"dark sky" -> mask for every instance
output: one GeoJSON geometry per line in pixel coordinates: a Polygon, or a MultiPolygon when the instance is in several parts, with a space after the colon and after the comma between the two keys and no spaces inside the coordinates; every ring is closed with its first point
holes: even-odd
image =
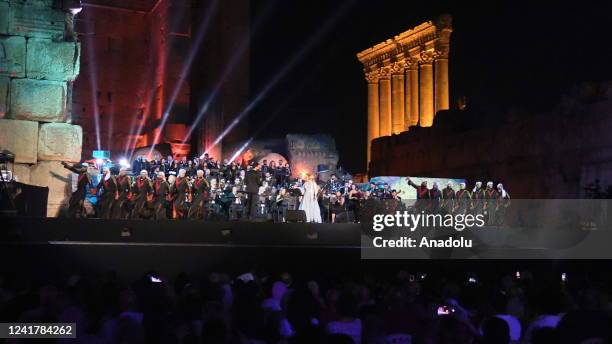
{"type": "MultiPolygon", "coordinates": [[[[508,106],[543,110],[550,109],[556,100],[573,85],[583,81],[612,80],[612,52],[610,20],[612,5],[608,2],[590,3],[584,1],[545,3],[539,1],[483,2],[453,1],[377,1],[354,0],[343,14],[300,58],[251,113],[250,132],[257,132],[259,124],[280,110],[280,115],[263,130],[259,137],[281,137],[288,133],[329,133],[335,137],[340,156],[340,164],[354,172],[365,170],[366,101],[366,83],[356,53],[445,12],[453,15],[454,31],[451,38],[450,75],[451,85],[451,103],[460,95],[465,95],[470,106],[508,106]]],[[[261,25],[255,28],[251,43],[251,92],[253,97],[292,59],[337,11],[345,3],[341,1],[285,0],[252,0],[251,5],[251,23],[260,18],[261,25]]]]}

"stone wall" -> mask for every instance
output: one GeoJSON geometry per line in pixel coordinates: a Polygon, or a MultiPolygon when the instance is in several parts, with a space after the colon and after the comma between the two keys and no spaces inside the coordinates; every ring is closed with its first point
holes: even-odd
{"type": "Polygon", "coordinates": [[[466,178],[470,186],[476,181],[502,182],[513,198],[576,198],[584,195],[584,187],[598,179],[604,188],[612,184],[612,121],[612,82],[578,87],[562,100],[557,108],[548,113],[534,114],[522,114],[485,111],[445,111],[437,114],[433,128],[412,128],[409,132],[377,139],[373,143],[370,176],[405,176],[466,178]]]}
{"type": "Polygon", "coordinates": [[[52,0],[0,0],[0,149],[6,149],[16,154],[14,169],[15,176],[19,181],[35,185],[49,187],[48,216],[57,216],[61,207],[66,206],[70,193],[70,172],[62,167],[60,161],[77,162],[81,160],[82,133],[81,127],[70,124],[70,107],[66,105],[72,88],[71,84],[79,74],[80,52],[80,43],[64,38],[66,13],[60,9],[54,8],[52,0]]]}
{"type": "Polygon", "coordinates": [[[178,154],[190,146],[178,145],[187,134],[190,112],[190,78],[183,78],[183,69],[187,62],[191,39],[191,0],[160,0],[146,10],[127,10],[125,1],[106,1],[104,6],[86,6],[76,23],[78,32],[82,33],[83,63],[80,76],[74,84],[74,95],[72,103],[74,110],[74,122],[83,126],[85,142],[83,143],[84,153],[88,156],[93,149],[111,150],[116,159],[121,157],[134,146],[140,148],[161,142],[174,143],[173,151],[178,154]],[[159,130],[163,115],[172,105],[161,134],[159,130]],[[96,129],[96,117],[99,124],[96,129]]]}
{"type": "Polygon", "coordinates": [[[304,173],[313,173],[317,171],[317,165],[327,165],[333,173],[336,169],[339,158],[334,140],[332,136],[322,134],[318,135],[290,134],[286,136],[287,144],[288,158],[292,167],[292,171],[293,177],[297,177],[304,173]]]}

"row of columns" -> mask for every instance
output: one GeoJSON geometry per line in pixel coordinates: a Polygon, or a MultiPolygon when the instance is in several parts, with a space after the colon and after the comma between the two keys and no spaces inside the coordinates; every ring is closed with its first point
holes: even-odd
{"type": "Polygon", "coordinates": [[[400,133],[409,129],[410,126],[420,125],[422,127],[432,127],[435,112],[449,108],[448,54],[441,54],[433,51],[421,53],[418,59],[414,58],[384,66],[367,74],[366,78],[368,82],[368,163],[370,159],[371,141],[377,137],[400,133]]]}

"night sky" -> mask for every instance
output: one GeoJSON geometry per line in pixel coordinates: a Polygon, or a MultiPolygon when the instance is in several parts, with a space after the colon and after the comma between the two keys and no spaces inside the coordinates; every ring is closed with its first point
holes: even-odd
{"type": "Polygon", "coordinates": [[[251,25],[258,21],[262,24],[252,28],[251,55],[251,93],[253,98],[332,16],[339,17],[284,76],[251,113],[250,128],[252,134],[260,129],[258,125],[275,113],[281,113],[259,134],[259,138],[281,137],[288,133],[329,133],[335,137],[340,156],[340,165],[354,172],[365,170],[366,99],[366,85],[361,65],[356,58],[356,53],[434,17],[441,13],[452,13],[454,30],[451,39],[450,73],[451,89],[451,105],[459,95],[466,95],[470,107],[515,107],[538,111],[551,109],[560,96],[574,85],[583,81],[612,80],[612,51],[610,22],[611,2],[592,3],[577,1],[567,4],[526,1],[499,2],[435,1],[350,1],[347,7],[343,1],[275,1],[253,0],[251,4],[251,25]],[[347,9],[339,13],[341,7],[347,9]]]}

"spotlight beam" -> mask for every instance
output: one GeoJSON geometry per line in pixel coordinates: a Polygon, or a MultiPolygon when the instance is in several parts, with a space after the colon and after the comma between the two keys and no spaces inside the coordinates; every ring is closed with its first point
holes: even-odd
{"type": "Polygon", "coordinates": [[[294,91],[287,97],[285,99],[279,107],[269,116],[265,120],[248,140],[234,153],[230,159],[230,163],[234,161],[237,157],[241,155],[242,153],[261,132],[288,106],[295,97],[303,88],[305,81],[302,81],[294,91]]]}
{"type": "Polygon", "coordinates": [[[163,114],[159,128],[152,143],[149,155],[151,155],[157,142],[158,142],[160,138],[171,111],[174,105],[174,103],[180,91],[182,85],[185,80],[197,53],[214,14],[216,12],[216,8],[218,4],[218,0],[214,0],[210,6],[205,17],[200,26],[197,32],[195,41],[192,45],[192,47],[183,66],[179,75],[179,79],[168,101],[168,104],[163,114]]]}
{"type": "Polygon", "coordinates": [[[313,47],[333,26],[346,12],[352,4],[354,0],[349,1],[345,1],[335,13],[325,21],[325,22],[306,42],[281,69],[266,85],[257,95],[236,117],[213,142],[211,146],[206,149],[205,154],[221,142],[226,135],[263,99],[271,89],[295,67],[313,47]]]}
{"type": "Polygon", "coordinates": [[[231,58],[213,89],[209,95],[202,104],[203,104],[199,109],[196,117],[182,141],[183,144],[190,138],[199,123],[203,118],[211,104],[216,98],[222,87],[227,79],[231,74],[242,57],[247,48],[248,48],[251,37],[257,32],[263,20],[267,15],[271,8],[271,2],[268,2],[266,7],[261,12],[261,13],[255,21],[251,28],[249,35],[242,41],[231,58]]]}
{"type": "MultiPolygon", "coordinates": [[[[99,109],[97,95],[97,81],[96,62],[94,49],[95,39],[95,34],[93,34],[88,37],[90,41],[87,45],[87,48],[89,60],[88,68],[89,72],[90,90],[91,100],[93,111],[94,123],[96,135],[96,139],[97,149],[101,151],[101,139],[100,126],[99,109]]],[[[89,32],[93,32],[91,25],[91,20],[86,20],[87,30],[89,32]]],[[[88,11],[85,13],[89,13],[88,11]]]]}

